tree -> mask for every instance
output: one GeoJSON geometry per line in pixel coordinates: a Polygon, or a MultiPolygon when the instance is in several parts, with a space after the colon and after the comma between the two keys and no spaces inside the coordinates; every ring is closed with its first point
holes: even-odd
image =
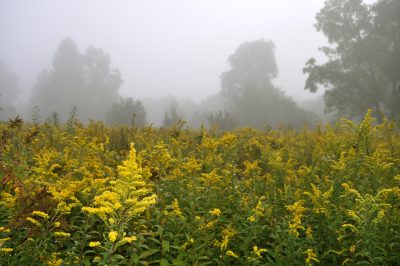
{"type": "Polygon", "coordinates": [[[311,115],[307,112],[298,108],[295,103],[282,92],[279,88],[275,87],[272,81],[278,74],[277,66],[275,60],[274,45],[271,41],[259,40],[251,42],[247,42],[239,46],[235,53],[229,57],[230,70],[221,75],[221,94],[225,101],[225,109],[231,113],[236,119],[239,126],[250,126],[262,128],[266,126],[277,126],[282,125],[298,127],[309,124],[311,115]]]}
{"type": "Polygon", "coordinates": [[[176,102],[172,102],[168,110],[165,112],[164,119],[162,123],[162,127],[169,127],[171,126],[180,120],[182,120],[180,115],[179,115],[177,110],[178,108],[178,103],[176,102]]]}
{"type": "Polygon", "coordinates": [[[239,46],[239,48],[229,57],[228,61],[231,67],[230,71],[224,72],[221,76],[221,81],[222,93],[227,97],[233,100],[236,98],[240,98],[245,92],[252,88],[257,89],[261,88],[266,89],[273,89],[272,86],[271,80],[277,76],[278,72],[274,52],[274,44],[270,41],[258,40],[251,42],[247,42],[239,46]]]}
{"type": "Polygon", "coordinates": [[[77,105],[80,109],[81,99],[87,98],[81,94],[84,92],[84,75],[81,57],[81,55],[76,44],[71,39],[67,38],[62,41],[53,57],[52,68],[47,70],[43,70],[39,75],[32,94],[31,100],[32,106],[39,106],[42,112],[45,116],[49,115],[53,112],[57,112],[62,119],[66,119],[68,113],[72,106],[77,105]]]}
{"type": "MultiPolygon", "coordinates": [[[[92,46],[90,46],[82,57],[85,80],[85,92],[87,96],[87,99],[91,99],[91,104],[87,105],[84,105],[86,113],[91,115],[92,118],[99,119],[105,119],[101,113],[99,116],[99,110],[106,109],[110,109],[113,104],[119,100],[118,90],[122,83],[120,72],[116,69],[110,68],[111,61],[108,54],[105,53],[102,49],[98,49],[92,46]]],[[[133,101],[132,99],[128,99],[124,102],[127,104],[127,109],[130,106],[134,106],[139,103],[133,101]]]]}
{"type": "Polygon", "coordinates": [[[57,112],[60,116],[61,120],[65,120],[72,106],[76,106],[80,119],[105,119],[105,113],[111,109],[113,103],[119,101],[118,90],[122,82],[119,71],[111,68],[109,56],[100,49],[89,47],[84,54],[81,54],[77,46],[71,39],[67,38],[61,42],[54,56],[53,61],[52,68],[42,71],[39,76],[35,85],[31,99],[32,106],[38,105],[47,117],[53,112],[57,112]]]}
{"type": "Polygon", "coordinates": [[[381,120],[384,114],[393,119],[399,117],[400,65],[400,0],[380,0],[373,4],[367,4],[360,0],[328,0],[316,16],[316,29],[324,34],[328,39],[330,46],[320,48],[329,59],[326,63],[318,65],[315,59],[309,59],[303,71],[308,75],[304,89],[316,92],[321,85],[326,88],[324,97],[328,111],[336,111],[339,116],[362,117],[368,108],[372,108],[381,120]]]}
{"type": "Polygon", "coordinates": [[[18,84],[18,80],[16,76],[7,66],[4,62],[0,60],[0,96],[4,102],[11,104],[15,103],[16,100],[20,91],[19,88],[18,84]]]}
{"type": "Polygon", "coordinates": [[[231,130],[235,128],[237,123],[234,117],[231,113],[224,110],[218,110],[220,111],[210,112],[207,118],[208,122],[209,123],[211,127],[215,127],[222,132],[231,130]]]}
{"type": "Polygon", "coordinates": [[[111,111],[107,113],[106,117],[107,117],[106,121],[110,124],[140,125],[139,126],[146,124],[146,112],[141,101],[130,98],[126,99],[121,98],[119,102],[112,105],[111,111]]]}
{"type": "Polygon", "coordinates": [[[18,84],[18,80],[15,74],[11,71],[9,69],[6,64],[2,61],[0,61],[0,120],[4,120],[9,118],[9,116],[15,115],[15,110],[14,106],[20,91],[18,84]]]}

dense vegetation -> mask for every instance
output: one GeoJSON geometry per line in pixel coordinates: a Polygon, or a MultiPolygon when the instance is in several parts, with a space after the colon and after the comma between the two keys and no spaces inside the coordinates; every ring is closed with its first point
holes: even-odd
{"type": "Polygon", "coordinates": [[[222,133],[210,131],[184,129],[181,121],[168,128],[158,129],[151,127],[108,127],[99,122],[84,126],[72,118],[63,126],[52,123],[38,124],[25,124],[17,118],[1,125],[0,162],[1,191],[0,206],[0,265],[7,265],[293,265],[367,265],[397,264],[400,260],[400,137],[394,124],[387,121],[375,124],[369,112],[359,125],[345,119],[333,127],[320,127],[315,130],[285,131],[243,129],[222,133]]]}
{"type": "Polygon", "coordinates": [[[322,64],[318,64],[316,59],[312,58],[307,62],[303,71],[308,77],[304,88],[314,93],[322,86],[326,88],[324,95],[326,106],[329,111],[336,111],[336,115],[357,118],[362,117],[366,109],[372,108],[380,121],[384,116],[394,120],[400,120],[400,26],[400,0],[380,0],[374,1],[352,0],[330,0],[324,2],[324,7],[317,13],[315,26],[318,31],[324,34],[329,42],[329,46],[319,48],[326,56],[328,60],[322,64]]]}

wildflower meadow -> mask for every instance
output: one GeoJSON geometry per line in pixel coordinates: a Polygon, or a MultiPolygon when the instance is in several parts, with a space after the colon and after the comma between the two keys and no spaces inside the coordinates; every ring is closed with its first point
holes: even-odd
{"type": "Polygon", "coordinates": [[[361,122],[357,123],[344,119],[333,126],[320,126],[314,129],[292,130],[259,130],[247,128],[224,132],[211,129],[188,129],[181,120],[167,128],[125,126],[109,127],[100,122],[94,122],[84,125],[73,119],[62,125],[50,122],[42,123],[26,123],[18,117],[0,125],[0,265],[284,265],[400,265],[400,137],[396,124],[386,120],[377,124],[369,111],[361,122]]]}

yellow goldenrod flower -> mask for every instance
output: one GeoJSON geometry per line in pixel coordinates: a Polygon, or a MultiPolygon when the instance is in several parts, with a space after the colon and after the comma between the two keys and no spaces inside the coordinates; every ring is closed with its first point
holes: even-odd
{"type": "Polygon", "coordinates": [[[89,247],[97,247],[101,245],[102,244],[98,241],[92,241],[89,243],[89,247]]]}
{"type": "Polygon", "coordinates": [[[59,222],[55,222],[54,225],[55,228],[59,228],[61,225],[61,223],[59,222]]]}
{"type": "Polygon", "coordinates": [[[237,232],[233,228],[229,227],[223,229],[221,233],[222,237],[222,241],[220,245],[220,247],[221,251],[227,249],[227,247],[229,242],[237,232]]]}
{"type": "Polygon", "coordinates": [[[52,266],[58,266],[62,265],[63,261],[62,259],[58,259],[54,258],[54,259],[47,262],[47,265],[52,266]]]}
{"type": "Polygon", "coordinates": [[[61,165],[57,164],[53,164],[53,166],[52,164],[49,170],[49,172],[54,172],[54,171],[62,168],[61,165]]]}
{"type": "Polygon", "coordinates": [[[123,243],[131,243],[136,240],[137,240],[137,237],[136,236],[133,236],[129,237],[122,237],[124,238],[120,241],[123,243]]]}
{"type": "Polygon", "coordinates": [[[0,251],[3,252],[9,253],[13,251],[13,248],[0,248],[0,251]]]}
{"type": "Polygon", "coordinates": [[[10,237],[5,237],[7,238],[0,238],[0,244],[1,244],[11,239],[10,237]]]}
{"type": "Polygon", "coordinates": [[[347,224],[343,224],[342,227],[342,228],[346,229],[347,228],[351,229],[351,231],[355,231],[358,229],[352,224],[351,224],[345,223],[347,224]]]}
{"type": "Polygon", "coordinates": [[[227,250],[226,253],[226,255],[231,257],[238,258],[238,256],[231,250],[227,250]]]}
{"type": "Polygon", "coordinates": [[[56,231],[55,233],[54,231],[54,235],[57,237],[63,237],[65,238],[70,237],[70,234],[65,232],[60,231],[56,231]]]}
{"type": "Polygon", "coordinates": [[[216,223],[216,220],[213,220],[204,225],[201,225],[200,228],[202,230],[206,229],[210,229],[214,227],[216,223]]]}
{"type": "Polygon", "coordinates": [[[119,178],[110,182],[107,190],[101,190],[101,194],[94,197],[93,207],[83,206],[82,210],[87,213],[96,215],[107,224],[119,223],[120,220],[127,221],[142,213],[147,210],[150,206],[155,204],[157,196],[153,194],[151,186],[146,180],[151,176],[150,171],[142,168],[139,164],[136,157],[136,151],[132,143],[128,158],[118,166],[118,170],[119,178]]]}
{"type": "Polygon", "coordinates": [[[182,212],[180,208],[178,199],[175,198],[172,204],[172,210],[173,208],[172,214],[175,216],[179,217],[183,217],[182,212]]]}
{"type": "Polygon", "coordinates": [[[27,217],[26,220],[33,224],[37,226],[41,226],[41,223],[36,220],[35,219],[31,217],[27,217]]]}
{"type": "Polygon", "coordinates": [[[118,232],[114,231],[112,231],[108,233],[108,237],[109,241],[113,243],[117,240],[118,234],[118,232]]]}
{"type": "Polygon", "coordinates": [[[260,248],[259,250],[258,246],[254,245],[256,246],[253,246],[253,253],[258,257],[262,257],[262,254],[268,251],[266,250],[268,249],[260,248]]]}
{"type": "Polygon", "coordinates": [[[251,217],[250,215],[247,219],[247,221],[251,222],[255,222],[256,220],[256,218],[253,214],[251,217]]]}
{"type": "Polygon", "coordinates": [[[129,243],[129,244],[136,240],[138,238],[135,236],[128,236],[124,237],[120,240],[122,241],[119,241],[117,245],[120,246],[127,244],[125,243],[129,243]]]}
{"type": "Polygon", "coordinates": [[[312,238],[312,227],[309,225],[308,224],[306,231],[306,237],[308,238],[312,238]]]}
{"type": "Polygon", "coordinates": [[[49,215],[41,211],[33,211],[32,214],[33,216],[37,216],[42,218],[45,219],[49,219],[49,215]]]}
{"type": "Polygon", "coordinates": [[[4,227],[0,227],[0,233],[9,233],[10,231],[10,229],[4,227]]]}
{"type": "Polygon", "coordinates": [[[221,214],[221,210],[217,208],[214,208],[213,210],[209,212],[211,214],[216,216],[220,216],[221,214]]]}
{"type": "Polygon", "coordinates": [[[318,262],[320,261],[317,258],[317,256],[313,250],[314,249],[306,249],[308,250],[304,252],[307,256],[305,260],[308,265],[312,265],[312,263],[313,261],[318,262]]]}
{"type": "Polygon", "coordinates": [[[300,224],[302,223],[301,219],[304,215],[302,214],[307,211],[307,210],[308,209],[303,207],[303,201],[297,201],[292,204],[293,205],[286,206],[287,209],[292,212],[293,216],[293,217],[289,223],[289,233],[297,237],[299,236],[299,229],[300,229],[304,230],[305,228],[300,224]]]}
{"type": "Polygon", "coordinates": [[[114,206],[115,210],[119,210],[122,206],[122,204],[118,202],[114,204],[114,206]]]}
{"type": "Polygon", "coordinates": [[[222,178],[222,176],[218,175],[216,170],[214,170],[209,173],[208,174],[204,173],[201,174],[201,179],[205,186],[209,186],[209,187],[214,185],[219,182],[222,178]]]}

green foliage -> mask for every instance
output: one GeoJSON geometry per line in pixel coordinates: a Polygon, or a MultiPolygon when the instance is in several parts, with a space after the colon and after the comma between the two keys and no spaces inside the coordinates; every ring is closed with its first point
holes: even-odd
{"type": "Polygon", "coordinates": [[[221,111],[215,112],[211,112],[208,117],[208,123],[209,123],[211,127],[216,127],[218,131],[219,130],[223,132],[231,130],[235,128],[237,123],[233,115],[229,112],[220,110],[221,111]]]}
{"type": "Polygon", "coordinates": [[[143,126],[146,122],[146,112],[140,100],[136,100],[136,101],[131,98],[125,99],[121,98],[119,103],[114,103],[112,106],[111,111],[106,114],[106,120],[108,124],[120,125],[143,126]]]}
{"type": "Polygon", "coordinates": [[[162,127],[170,127],[179,121],[182,120],[179,114],[178,113],[178,106],[176,102],[173,102],[170,106],[168,110],[165,112],[164,119],[162,123],[162,127]]]}
{"type": "Polygon", "coordinates": [[[346,116],[359,118],[365,113],[367,109],[372,108],[381,122],[384,115],[394,119],[399,119],[400,65],[400,14],[400,3],[396,0],[381,0],[368,4],[361,0],[331,0],[325,2],[325,6],[321,9],[317,15],[316,29],[326,36],[331,46],[320,48],[329,59],[326,63],[318,65],[315,59],[311,58],[306,64],[303,72],[309,75],[304,88],[315,93],[320,85],[325,86],[325,102],[329,111],[337,111],[338,116],[346,116]]]}
{"type": "Polygon", "coordinates": [[[18,117],[0,125],[0,265],[275,265],[397,265],[400,258],[400,139],[398,127],[392,122],[375,123],[370,110],[360,124],[343,118],[336,126],[298,132],[291,130],[274,130],[262,131],[248,128],[224,132],[185,129],[179,122],[168,128],[138,127],[109,127],[99,122],[91,122],[85,127],[75,119],[69,124],[26,124],[18,117]]]}

